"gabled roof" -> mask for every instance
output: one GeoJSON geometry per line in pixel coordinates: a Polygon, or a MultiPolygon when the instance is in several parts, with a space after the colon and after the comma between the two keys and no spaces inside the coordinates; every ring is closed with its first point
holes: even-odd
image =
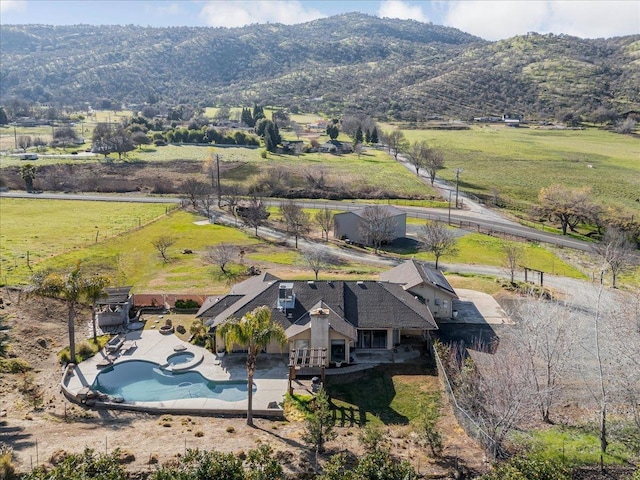
{"type": "Polygon", "coordinates": [[[131,286],[127,286],[123,287],[117,287],[105,288],[106,296],[101,297],[96,303],[99,305],[110,304],[122,303],[126,303],[130,296],[131,286]]]}
{"type": "Polygon", "coordinates": [[[291,337],[311,328],[311,312],[321,309],[326,311],[326,318],[329,324],[329,328],[332,329],[350,339],[356,340],[357,338],[356,328],[333,310],[325,302],[321,301],[311,308],[312,309],[286,329],[287,336],[291,337]]]}
{"type": "MultiPolygon", "coordinates": [[[[398,208],[391,205],[382,205],[381,203],[380,207],[390,216],[406,215],[406,212],[398,208]]],[[[360,209],[343,212],[337,213],[333,216],[335,217],[341,215],[352,214],[362,218],[363,213],[366,207],[360,209]]]]}
{"type": "Polygon", "coordinates": [[[383,282],[371,281],[348,282],[344,281],[287,281],[293,285],[293,308],[279,309],[277,303],[280,281],[272,280],[272,277],[255,277],[235,286],[231,294],[216,301],[206,302],[196,316],[204,319],[208,326],[215,327],[230,317],[239,318],[259,306],[266,305],[272,308],[272,319],[287,329],[293,324],[304,325],[308,320],[310,311],[320,305],[330,310],[330,315],[336,320],[332,324],[337,331],[349,336],[349,327],[340,324],[343,320],[353,327],[364,329],[388,328],[415,329],[438,329],[429,309],[401,286],[383,282]],[[250,280],[253,291],[247,292],[250,280]],[[238,291],[246,291],[241,296],[238,291]]]}
{"type": "Polygon", "coordinates": [[[441,271],[429,267],[426,263],[416,261],[411,259],[391,269],[380,274],[380,280],[402,285],[406,291],[422,284],[426,286],[430,286],[454,298],[459,298],[441,271]]]}

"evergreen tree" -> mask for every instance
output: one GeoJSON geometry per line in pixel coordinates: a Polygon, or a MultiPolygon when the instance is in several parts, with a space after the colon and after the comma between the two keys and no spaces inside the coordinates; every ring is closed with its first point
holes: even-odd
{"type": "Polygon", "coordinates": [[[368,128],[365,132],[365,142],[368,143],[366,144],[371,143],[371,132],[368,128]]]}
{"type": "Polygon", "coordinates": [[[0,125],[4,125],[8,124],[8,117],[4,108],[2,107],[0,107],[0,125]]]}
{"type": "Polygon", "coordinates": [[[262,106],[256,104],[254,105],[253,114],[253,119],[254,125],[261,119],[266,117],[262,106]]]}
{"type": "Polygon", "coordinates": [[[362,128],[359,126],[357,130],[354,139],[355,137],[355,143],[358,144],[362,143],[363,141],[363,135],[362,128]]]}
{"type": "Polygon", "coordinates": [[[374,127],[372,132],[371,134],[370,143],[374,144],[378,144],[379,142],[377,127],[374,127]]]}
{"type": "Polygon", "coordinates": [[[329,124],[327,127],[326,132],[330,139],[335,140],[339,135],[339,129],[337,125],[335,124],[329,124]]]}

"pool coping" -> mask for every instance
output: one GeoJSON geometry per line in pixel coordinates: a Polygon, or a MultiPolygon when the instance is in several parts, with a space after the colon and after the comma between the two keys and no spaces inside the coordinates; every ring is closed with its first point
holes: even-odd
{"type": "MultiPolygon", "coordinates": [[[[106,353],[101,352],[77,365],[69,364],[65,367],[60,384],[62,392],[69,401],[92,408],[136,411],[154,414],[164,414],[168,413],[211,416],[246,416],[247,400],[232,402],[203,397],[151,402],[120,402],[117,397],[99,396],[90,388],[101,369],[101,363],[107,358],[106,353]]],[[[120,353],[118,357],[110,360],[112,365],[131,360],[143,360],[158,364],[158,360],[163,359],[176,352],[175,348],[196,354],[195,358],[187,364],[180,364],[181,369],[176,371],[188,370],[198,366],[202,367],[196,370],[208,380],[214,381],[235,380],[246,380],[246,370],[230,364],[222,365],[221,358],[202,348],[184,342],[174,335],[162,335],[155,331],[134,331],[126,335],[128,340],[134,340],[136,344],[135,352],[120,353]]],[[[253,396],[253,415],[260,417],[272,417],[283,418],[284,414],[281,406],[287,387],[287,369],[275,367],[270,371],[254,377],[255,392],[253,396]]]]}

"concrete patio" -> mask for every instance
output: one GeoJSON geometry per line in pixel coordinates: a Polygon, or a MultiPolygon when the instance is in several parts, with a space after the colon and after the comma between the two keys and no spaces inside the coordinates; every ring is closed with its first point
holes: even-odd
{"type": "MultiPolygon", "coordinates": [[[[246,380],[247,376],[245,363],[246,355],[241,353],[222,356],[217,356],[205,349],[182,341],[173,334],[165,335],[153,330],[140,330],[126,333],[123,339],[128,348],[119,350],[109,354],[102,350],[93,357],[82,362],[72,369],[67,369],[61,383],[65,395],[73,401],[78,401],[79,396],[90,388],[105,365],[121,363],[130,360],[142,360],[149,361],[162,365],[166,364],[168,357],[178,351],[194,353],[191,370],[199,372],[206,378],[214,381],[237,380],[246,380]]],[[[258,360],[259,368],[254,378],[255,390],[253,397],[253,406],[254,414],[260,416],[282,416],[281,406],[287,387],[288,370],[286,356],[262,354],[258,360]]],[[[228,402],[212,398],[188,398],[177,400],[150,402],[95,402],[96,407],[125,409],[161,413],[216,414],[230,414],[239,415],[247,411],[247,401],[228,402]]]]}

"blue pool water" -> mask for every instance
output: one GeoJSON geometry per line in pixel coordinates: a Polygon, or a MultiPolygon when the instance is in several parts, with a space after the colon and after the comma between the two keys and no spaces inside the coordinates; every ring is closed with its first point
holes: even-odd
{"type": "Polygon", "coordinates": [[[93,389],[109,395],[122,397],[125,402],[141,402],[174,400],[192,398],[213,398],[224,401],[231,402],[241,401],[247,399],[247,381],[215,381],[208,380],[199,373],[194,371],[182,372],[172,372],[160,369],[158,365],[152,362],[137,360],[131,360],[118,363],[100,372],[92,385],[93,389]]]}
{"type": "Polygon", "coordinates": [[[180,352],[170,355],[167,359],[168,365],[174,366],[184,364],[189,362],[195,358],[195,354],[191,352],[180,352]]]}

